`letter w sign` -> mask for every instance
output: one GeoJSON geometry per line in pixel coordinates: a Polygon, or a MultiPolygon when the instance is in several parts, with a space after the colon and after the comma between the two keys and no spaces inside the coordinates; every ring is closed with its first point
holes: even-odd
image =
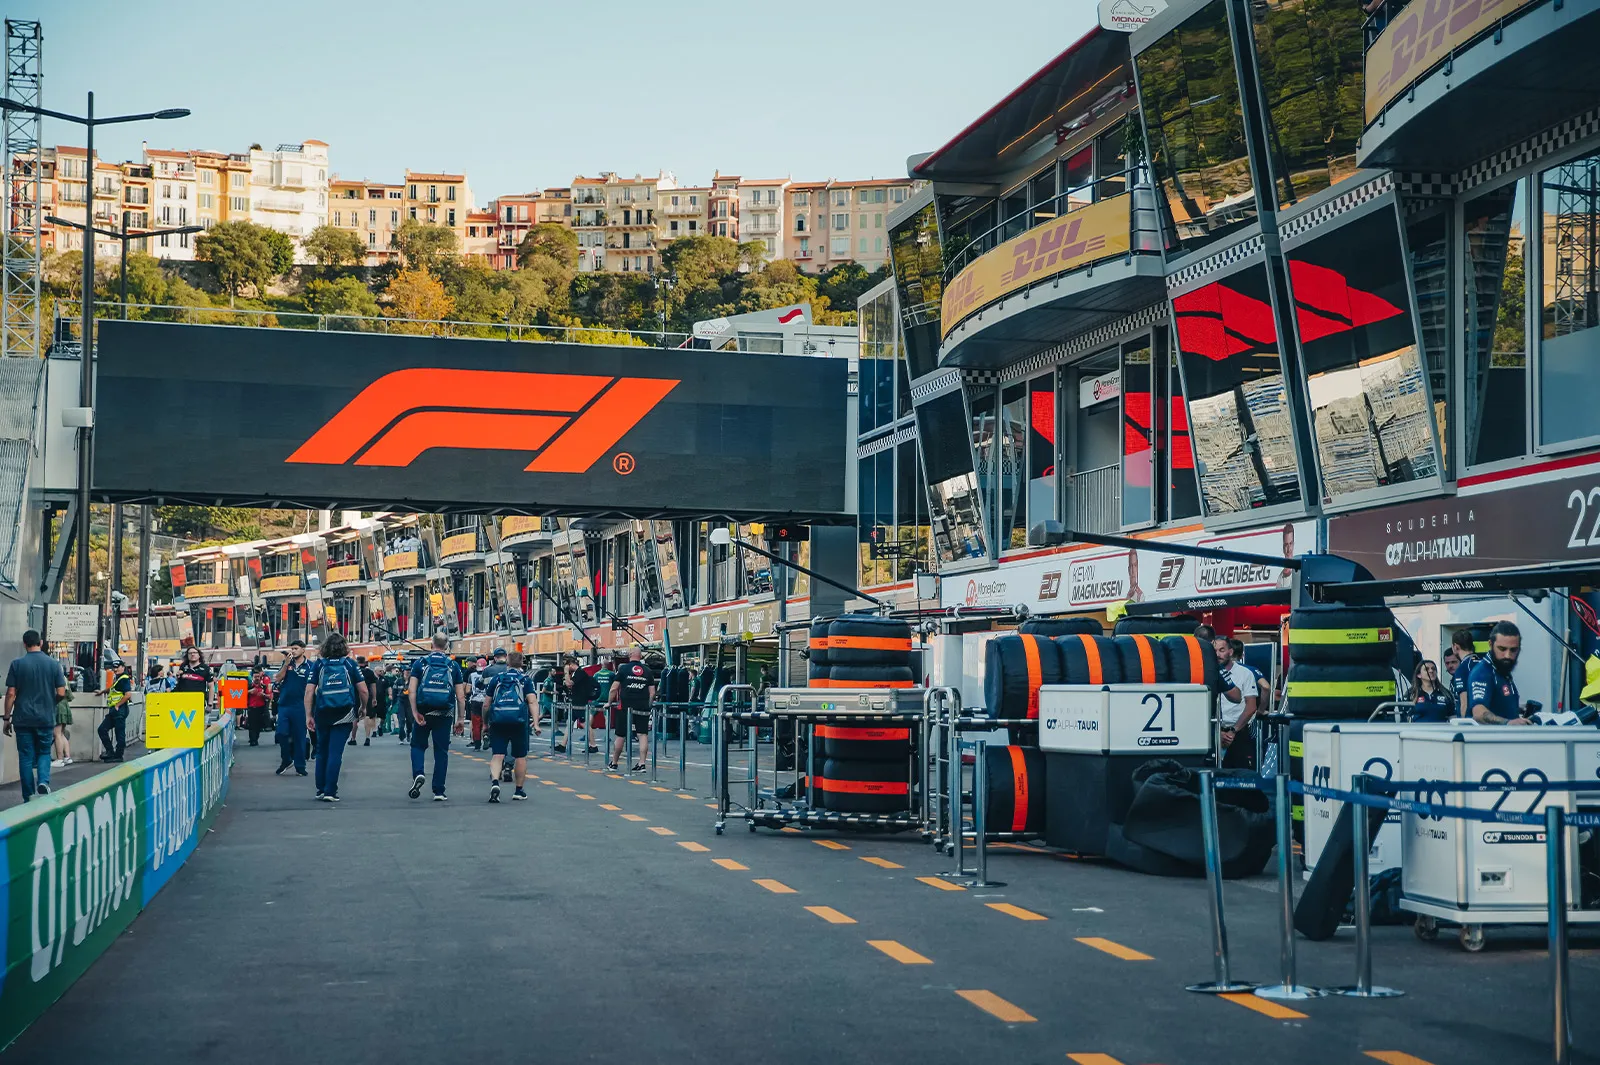
{"type": "Polygon", "coordinates": [[[205,738],[205,717],[204,694],[195,692],[178,693],[147,693],[145,706],[146,746],[150,749],[183,748],[203,748],[205,738]]]}

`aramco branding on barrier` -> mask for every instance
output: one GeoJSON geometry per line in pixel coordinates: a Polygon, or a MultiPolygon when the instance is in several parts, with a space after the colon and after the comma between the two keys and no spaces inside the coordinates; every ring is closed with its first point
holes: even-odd
{"type": "Polygon", "coordinates": [[[32,853],[32,906],[28,924],[32,955],[30,975],[35,984],[44,979],[66,959],[68,946],[79,948],[110,915],[132,899],[141,865],[139,833],[140,812],[136,793],[137,777],[66,811],[59,820],[59,837],[52,827],[53,818],[41,821],[36,828],[32,853]]]}
{"type": "Polygon", "coordinates": [[[180,854],[193,843],[194,825],[199,818],[197,777],[198,767],[192,755],[185,755],[151,771],[150,785],[152,852],[151,873],[160,874],[166,861],[180,854]]]}

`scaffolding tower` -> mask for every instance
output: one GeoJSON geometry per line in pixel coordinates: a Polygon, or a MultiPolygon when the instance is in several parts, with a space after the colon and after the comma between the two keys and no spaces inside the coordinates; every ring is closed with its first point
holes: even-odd
{"type": "MultiPolygon", "coordinates": [[[[0,356],[40,357],[44,352],[42,342],[42,182],[41,117],[36,113],[19,110],[0,111],[3,141],[4,219],[3,248],[0,252],[0,356]]],[[[42,106],[42,35],[39,21],[4,20],[5,75],[4,94],[7,99],[32,108],[42,106]]]]}
{"type": "Polygon", "coordinates": [[[1597,241],[1600,237],[1600,159],[1591,156],[1562,165],[1546,176],[1543,188],[1556,193],[1552,254],[1555,258],[1553,273],[1552,336],[1560,337],[1591,328],[1600,323],[1597,289],[1600,285],[1597,241]]]}

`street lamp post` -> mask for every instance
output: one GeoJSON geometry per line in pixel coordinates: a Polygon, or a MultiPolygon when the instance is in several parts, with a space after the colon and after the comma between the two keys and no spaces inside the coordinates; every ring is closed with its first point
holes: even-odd
{"type": "MultiPolygon", "coordinates": [[[[174,108],[145,113],[97,118],[94,113],[94,93],[87,93],[86,113],[78,116],[20,103],[8,98],[0,98],[0,110],[25,112],[82,125],[86,132],[86,217],[84,237],[81,355],[80,376],[80,407],[92,410],[94,404],[93,321],[94,242],[92,228],[94,209],[94,131],[97,126],[149,120],[164,120],[188,117],[189,109],[174,108]]],[[[93,426],[91,418],[79,428],[77,544],[78,551],[76,572],[77,600],[81,605],[91,602],[89,583],[90,492],[92,471],[93,426]]]]}
{"type": "Polygon", "coordinates": [[[123,210],[121,230],[117,231],[91,226],[54,216],[45,216],[48,222],[85,231],[87,241],[89,233],[120,241],[120,281],[121,319],[127,320],[128,295],[127,268],[128,245],[132,241],[164,236],[191,234],[203,232],[205,228],[198,225],[140,230],[136,231],[130,230],[128,223],[129,212],[123,210]]]}

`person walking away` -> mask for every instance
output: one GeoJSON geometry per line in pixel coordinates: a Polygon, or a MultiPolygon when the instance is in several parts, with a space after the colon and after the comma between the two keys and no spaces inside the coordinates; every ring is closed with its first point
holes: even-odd
{"type": "Polygon", "coordinates": [[[450,734],[465,708],[466,684],[460,667],[446,652],[448,637],[443,632],[433,635],[431,653],[413,663],[408,683],[408,692],[413,710],[413,728],[411,742],[413,781],[408,795],[415,800],[428,780],[424,773],[424,755],[431,741],[434,752],[432,787],[434,802],[444,801],[450,734]]]}
{"type": "Polygon", "coordinates": [[[99,761],[108,762],[120,762],[124,760],[126,744],[126,723],[130,709],[132,688],[131,672],[125,663],[119,662],[116,667],[116,674],[107,695],[107,712],[96,731],[103,751],[99,761]],[[114,747],[112,741],[113,733],[115,737],[114,747]]]}
{"type": "Polygon", "coordinates": [[[305,656],[304,640],[297,638],[290,642],[283,662],[275,678],[278,694],[278,712],[275,736],[281,751],[280,765],[275,772],[280,775],[293,765],[298,776],[306,776],[307,744],[307,721],[304,709],[304,694],[311,671],[311,663],[305,656]]]}
{"type": "Polygon", "coordinates": [[[374,686],[373,708],[377,714],[377,727],[375,731],[379,738],[388,733],[390,702],[390,671],[385,668],[380,671],[375,672],[376,682],[374,686]]]}
{"type": "Polygon", "coordinates": [[[339,802],[338,784],[346,737],[353,732],[357,716],[362,713],[368,694],[360,669],[348,656],[348,646],[342,634],[333,632],[326,637],[308,678],[303,703],[309,726],[321,735],[315,765],[316,799],[327,802],[339,802]]]}
{"type": "Polygon", "coordinates": [[[252,672],[247,698],[247,708],[246,721],[249,734],[249,746],[259,746],[259,736],[267,727],[269,705],[268,682],[264,672],[257,667],[252,672]]]}
{"type": "Polygon", "coordinates": [[[1472,718],[1481,725],[1533,725],[1532,721],[1523,715],[1523,707],[1512,675],[1520,655],[1521,632],[1513,622],[1499,621],[1491,629],[1489,654],[1478,659],[1469,676],[1467,698],[1472,718]]]}
{"type": "Polygon", "coordinates": [[[396,730],[400,742],[409,743],[413,728],[413,715],[403,673],[399,667],[395,666],[390,669],[390,690],[393,712],[397,723],[396,730]]]}
{"type": "Polygon", "coordinates": [[[1455,631],[1452,635],[1451,649],[1458,660],[1458,664],[1451,672],[1451,685],[1452,693],[1457,705],[1457,716],[1466,717],[1472,716],[1472,708],[1468,701],[1469,678],[1473,670],[1481,661],[1481,657],[1475,651],[1475,643],[1471,630],[1463,628],[1455,631]]]}
{"type": "Polygon", "coordinates": [[[55,701],[54,709],[55,719],[52,747],[52,768],[60,768],[72,764],[70,741],[70,729],[74,720],[71,697],[70,693],[55,701]]]}
{"type": "Polygon", "coordinates": [[[359,723],[364,732],[363,746],[369,746],[372,735],[380,725],[382,712],[378,697],[378,678],[364,657],[358,657],[356,661],[363,680],[366,685],[367,695],[363,702],[359,723]]]}
{"type": "Polygon", "coordinates": [[[485,658],[479,657],[474,664],[474,668],[468,678],[468,698],[467,705],[471,731],[470,749],[481,750],[483,745],[483,711],[485,700],[485,675],[488,664],[485,658]]]}
{"type": "Polygon", "coordinates": [[[1453,716],[1456,703],[1450,691],[1441,682],[1436,664],[1425,659],[1418,667],[1413,679],[1414,704],[1411,719],[1415,722],[1446,722],[1453,716]]]}
{"type": "Polygon", "coordinates": [[[1225,749],[1222,768],[1253,768],[1254,752],[1253,735],[1250,730],[1259,693],[1254,673],[1236,659],[1235,643],[1242,649],[1242,643],[1218,636],[1213,642],[1223,683],[1229,686],[1221,693],[1218,703],[1218,711],[1221,724],[1221,741],[1225,749]]]}
{"type": "Polygon", "coordinates": [[[50,749],[55,719],[56,702],[67,695],[66,680],[58,660],[44,653],[40,633],[29,628],[22,636],[24,654],[11,662],[7,673],[3,723],[3,735],[16,737],[21,792],[25,804],[36,794],[47,795],[50,791],[50,749]]]}
{"type": "MultiPolygon", "coordinates": [[[[487,728],[490,696],[489,687],[497,676],[509,671],[507,650],[503,647],[495,649],[491,663],[481,667],[477,677],[483,688],[483,699],[480,705],[480,712],[483,716],[485,732],[484,743],[488,745],[487,728]]],[[[503,780],[508,781],[512,780],[512,767],[505,763],[503,780]]]]}
{"type": "Polygon", "coordinates": [[[501,791],[502,775],[508,753],[513,762],[514,800],[526,800],[525,786],[530,736],[541,734],[534,712],[536,689],[532,679],[523,670],[523,655],[511,652],[508,663],[499,661],[504,655],[497,651],[496,658],[501,670],[489,676],[485,709],[487,721],[487,737],[491,748],[489,802],[498,804],[501,791]]]}
{"type": "Polygon", "coordinates": [[[636,773],[646,770],[650,740],[651,706],[655,697],[656,687],[654,674],[642,660],[642,650],[636,646],[630,650],[627,662],[616,672],[610,690],[610,702],[618,706],[620,711],[615,720],[611,755],[608,768],[615,771],[625,749],[626,729],[631,725],[636,736],[640,737],[640,750],[637,761],[628,771],[636,773]]]}

